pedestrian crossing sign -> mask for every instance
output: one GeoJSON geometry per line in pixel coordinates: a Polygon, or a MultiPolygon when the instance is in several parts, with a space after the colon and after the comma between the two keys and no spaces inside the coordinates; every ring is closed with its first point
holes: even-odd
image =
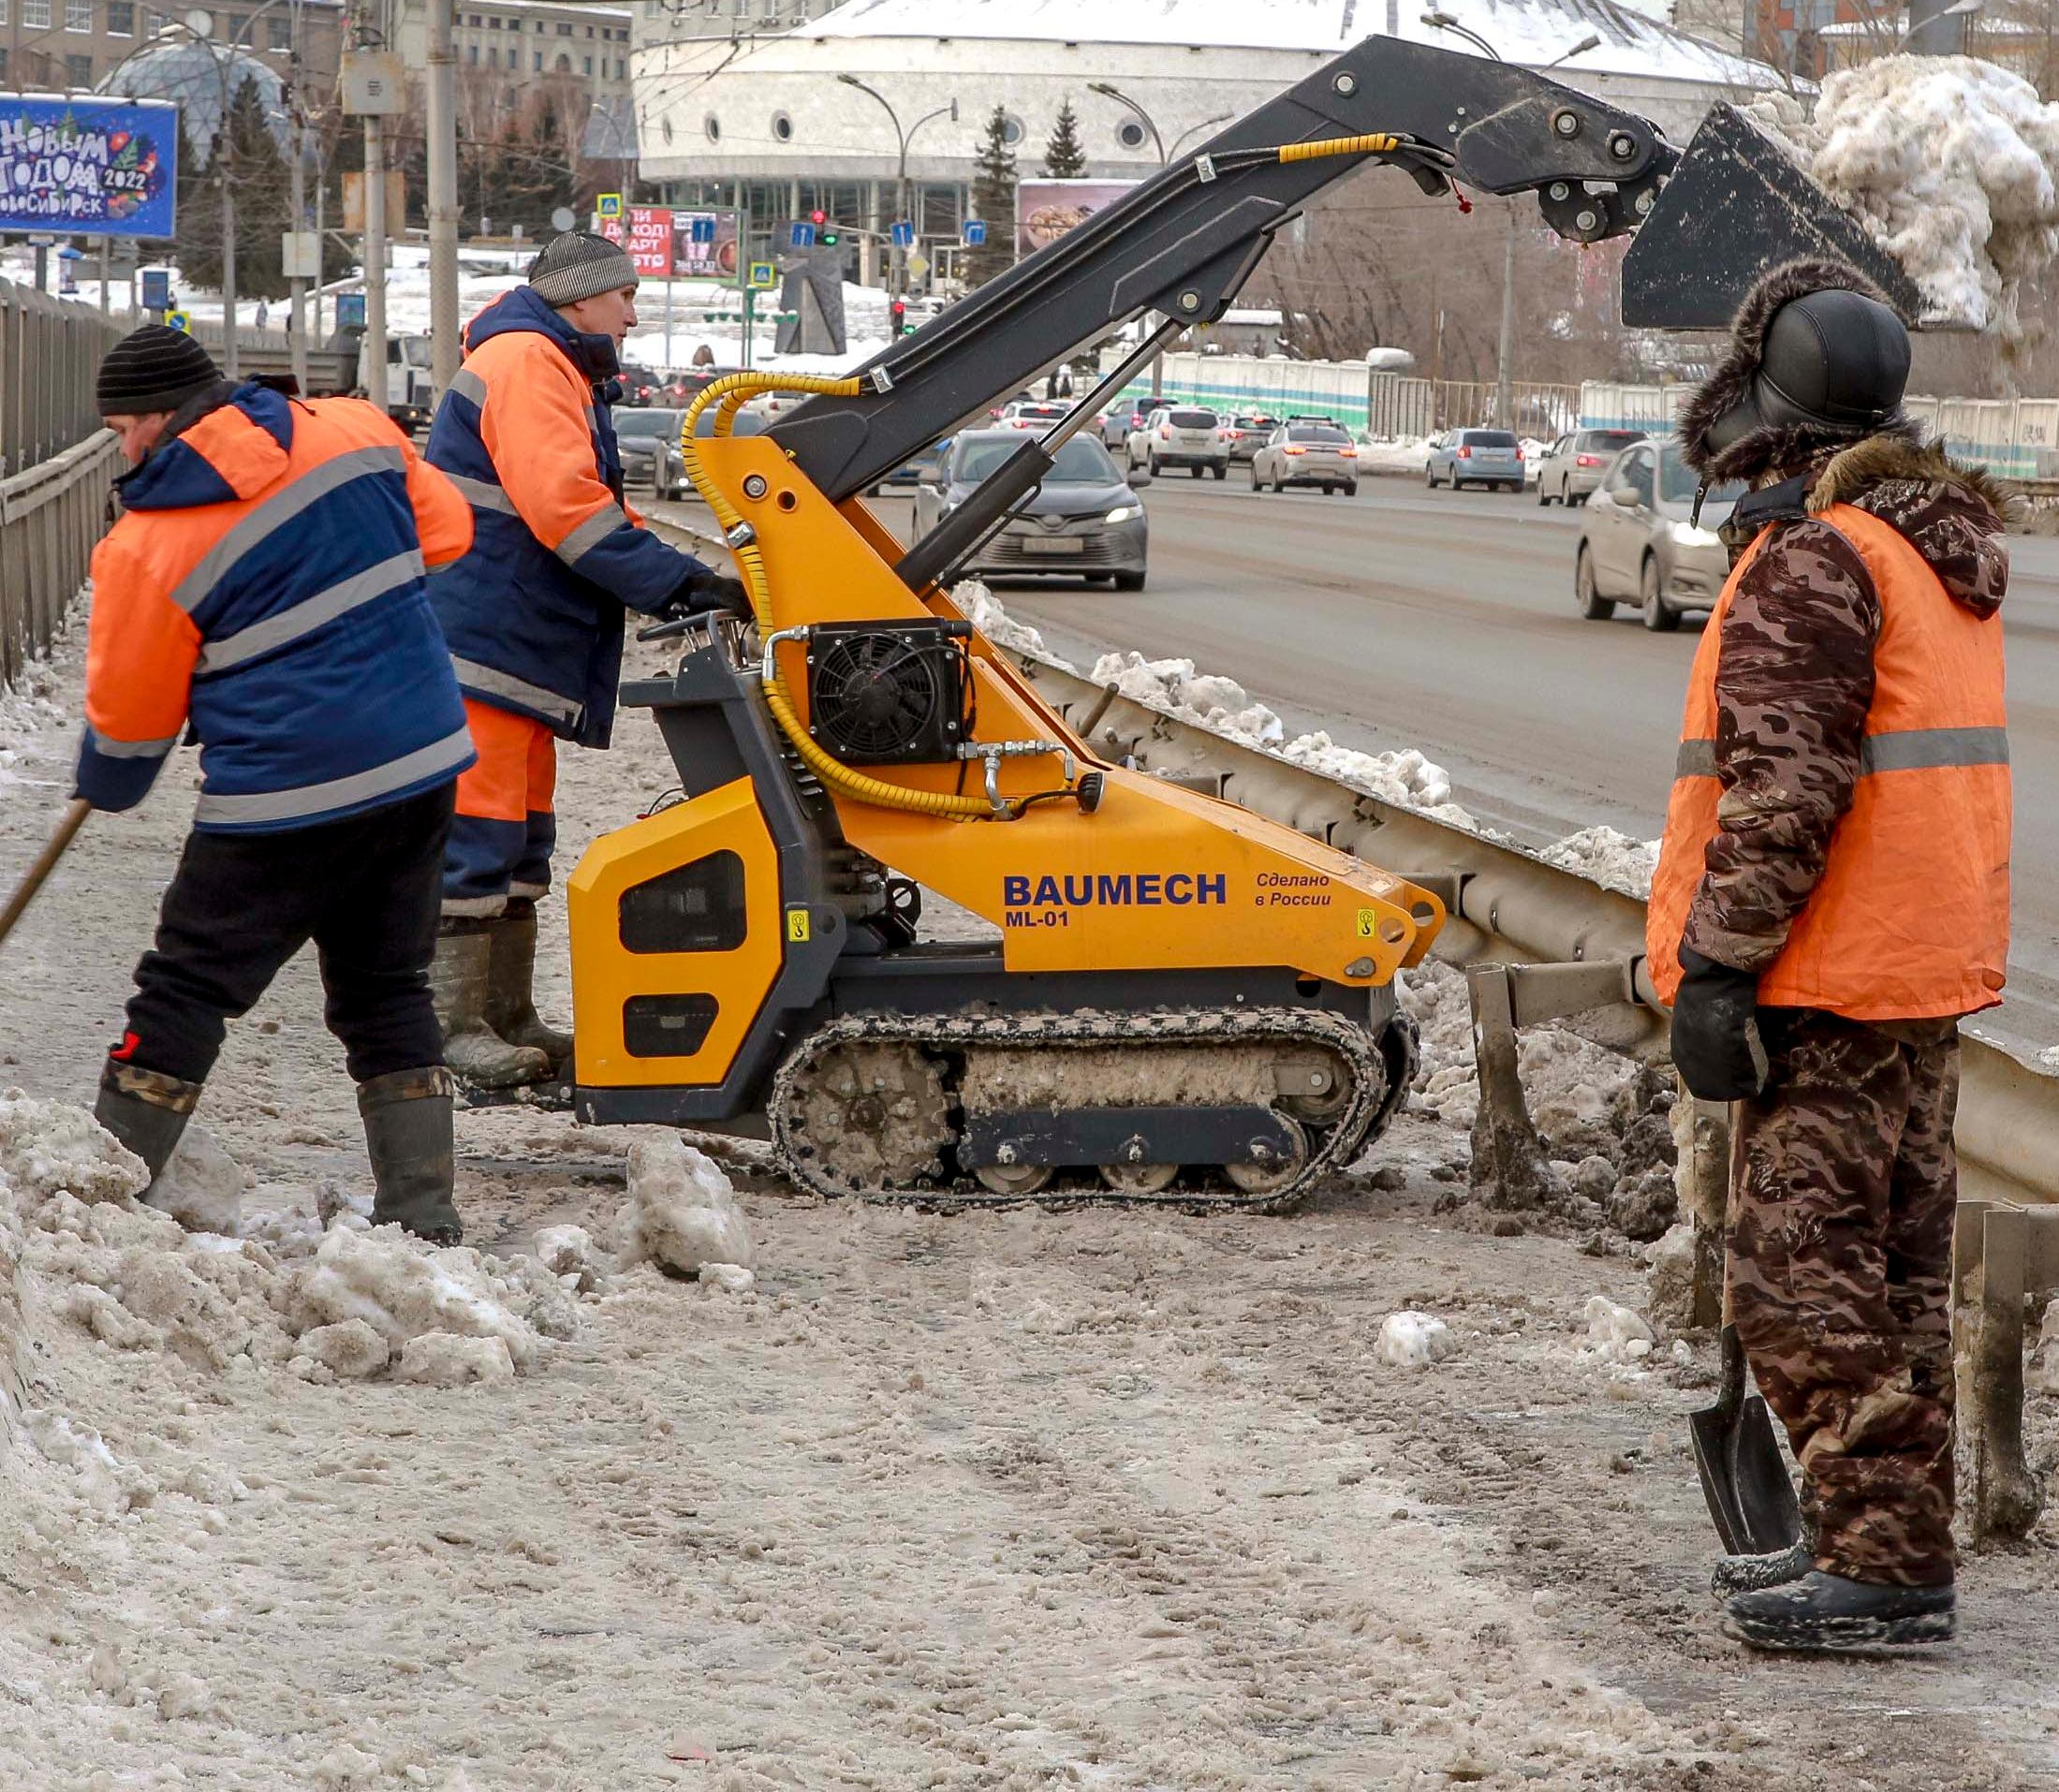
{"type": "Polygon", "coordinates": [[[596,215],[602,219],[621,219],[624,211],[623,195],[619,193],[603,193],[596,196],[596,215]]]}
{"type": "Polygon", "coordinates": [[[769,289],[776,284],[775,265],[769,261],[755,261],[749,264],[748,285],[754,289],[769,289]]]}

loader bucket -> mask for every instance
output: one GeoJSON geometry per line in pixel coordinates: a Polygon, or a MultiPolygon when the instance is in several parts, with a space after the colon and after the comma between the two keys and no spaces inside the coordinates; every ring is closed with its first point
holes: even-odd
{"type": "Polygon", "coordinates": [[[1912,327],[1923,306],[1914,282],[1871,237],[1861,220],[1839,207],[1781,146],[1728,103],[1713,106],[1657,198],[1625,258],[1622,279],[1622,320],[1629,327],[1674,330],[1726,330],[1743,299],[1764,271],[1797,257],[1843,260],[1871,279],[1912,327]]]}

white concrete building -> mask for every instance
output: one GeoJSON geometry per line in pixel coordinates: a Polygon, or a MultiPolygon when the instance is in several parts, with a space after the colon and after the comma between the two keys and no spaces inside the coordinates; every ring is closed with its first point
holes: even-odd
{"type": "MultiPolygon", "coordinates": [[[[1094,177],[1145,179],[1167,154],[1191,147],[1373,33],[1468,51],[1464,37],[1422,22],[1432,0],[854,0],[799,25],[788,0],[757,22],[710,11],[684,26],[661,0],[647,0],[638,12],[632,68],[642,173],[674,203],[743,206],[761,249],[785,241],[785,224],[819,208],[847,228],[882,231],[895,215],[895,182],[904,162],[923,240],[947,257],[964,218],[977,150],[994,105],[1005,108],[1022,175],[1035,176],[1061,105],[1071,101],[1094,177]],[[1133,104],[1090,90],[1096,81],[1117,88],[1133,104]],[[858,79],[880,97],[839,80],[858,79]]],[[[1773,84],[1772,71],[1695,39],[1614,0],[1443,0],[1443,8],[1513,62],[1541,68],[1593,34],[1601,41],[1554,71],[1568,82],[1653,120],[1682,142],[1713,100],[1773,84]]],[[[867,237],[849,263],[868,280],[879,262],[867,237]]]]}

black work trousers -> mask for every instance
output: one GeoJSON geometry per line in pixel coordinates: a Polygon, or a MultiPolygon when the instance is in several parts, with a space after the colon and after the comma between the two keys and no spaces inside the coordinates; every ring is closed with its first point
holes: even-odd
{"type": "Polygon", "coordinates": [[[196,1083],[204,1081],[222,1047],[228,1020],[244,1014],[304,943],[315,942],[327,997],[324,1020],[345,1047],[349,1075],[360,1083],[392,1072],[442,1064],[442,1037],[427,986],[441,902],[442,863],[454,804],[454,783],[378,809],[302,829],[253,834],[194,831],[165,896],[154,945],[139,962],[125,1038],[110,1054],[121,1061],[196,1083]]]}

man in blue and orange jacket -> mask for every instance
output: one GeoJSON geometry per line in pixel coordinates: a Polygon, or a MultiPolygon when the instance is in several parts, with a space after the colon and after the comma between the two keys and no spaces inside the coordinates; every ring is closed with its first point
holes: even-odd
{"type": "Polygon", "coordinates": [[[532,999],[537,899],[550,888],[556,740],[604,748],[610,740],[625,634],[625,607],[650,613],[745,606],[742,585],[654,537],[624,502],[623,470],[609,410],[620,345],[635,322],[636,269],[622,245],[578,231],[555,238],[533,262],[528,282],[489,305],[465,330],[465,360],[439,407],[426,453],[469,500],[476,522],[474,550],[432,586],[479,760],[459,782],[434,979],[448,1063],[461,1080],[486,1089],[537,1082],[569,1067],[571,1038],[539,1020],[532,999]]]}
{"type": "Polygon", "coordinates": [[[139,962],[124,1036],[105,1065],[96,1116],[157,1176],[172,1154],[224,1040],[227,1019],[245,1013],[301,945],[316,944],[331,1028],[342,1041],[358,1093],[377,1193],[374,1219],[453,1243],[462,1232],[452,1196],[452,1088],[428,986],[455,780],[475,756],[447,653],[425,593],[427,571],[458,559],[472,543],[471,512],[379,411],[357,399],[298,400],[260,383],[230,384],[188,335],[153,325],[118,343],[97,375],[97,405],[133,467],[116,482],[125,513],[95,551],[79,794],[99,809],[125,810],[141,801],[184,730],[199,742],[203,780],[190,837],[164,899],[154,947],[139,962]]]}

